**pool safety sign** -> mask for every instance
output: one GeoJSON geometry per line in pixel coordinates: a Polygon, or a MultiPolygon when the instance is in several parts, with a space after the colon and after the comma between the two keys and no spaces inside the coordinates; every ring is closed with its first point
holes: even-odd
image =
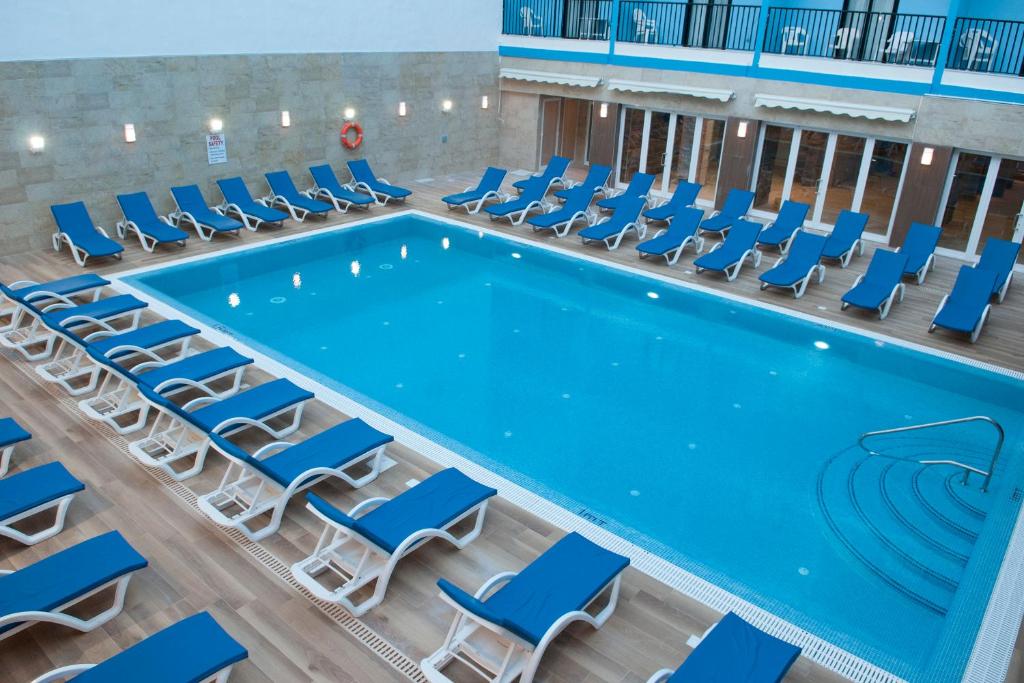
{"type": "Polygon", "coordinates": [[[209,165],[224,163],[227,161],[226,140],[224,134],[220,133],[206,135],[208,160],[209,165]]]}

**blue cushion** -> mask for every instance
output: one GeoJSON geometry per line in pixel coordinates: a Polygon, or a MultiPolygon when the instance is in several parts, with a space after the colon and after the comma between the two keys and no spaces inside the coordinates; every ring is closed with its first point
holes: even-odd
{"type": "Polygon", "coordinates": [[[95,274],[84,274],[38,284],[25,286],[9,291],[19,300],[23,300],[35,293],[44,292],[67,296],[109,285],[109,281],[95,274]]]}
{"type": "Polygon", "coordinates": [[[771,269],[761,275],[759,279],[763,282],[772,285],[786,287],[795,285],[806,277],[810,269],[819,262],[827,241],[826,237],[801,230],[795,236],[785,259],[771,269]]]}
{"type": "Polygon", "coordinates": [[[317,166],[311,166],[309,170],[317,187],[328,190],[335,198],[358,205],[365,205],[374,203],[374,199],[369,195],[351,190],[342,186],[335,174],[329,165],[324,164],[317,166]]]}
{"type": "Polygon", "coordinates": [[[325,214],[333,208],[330,204],[317,200],[311,199],[298,191],[287,171],[275,171],[264,174],[273,194],[283,197],[290,204],[301,208],[311,213],[320,214],[325,214]]]}
{"type": "MultiPolygon", "coordinates": [[[[515,182],[513,186],[518,189],[524,189],[533,181],[538,180],[542,181],[545,189],[549,186],[551,181],[555,179],[563,176],[571,162],[569,158],[558,156],[552,156],[543,172],[515,182]]],[[[353,162],[349,162],[350,168],[353,162]]]]}
{"type": "Polygon", "coordinates": [[[730,612],[710,631],[679,668],[668,680],[674,683],[779,683],[800,654],[801,649],[761,631],[738,616],[730,612]]]}
{"type": "Polygon", "coordinates": [[[722,231],[730,228],[749,211],[754,199],[754,194],[750,191],[734,189],[727,194],[723,207],[718,215],[706,218],[700,226],[702,230],[717,231],[722,231]]]}
{"type": "Polygon", "coordinates": [[[218,231],[233,232],[245,227],[240,222],[232,218],[220,214],[210,209],[197,185],[172,187],[171,192],[180,210],[191,214],[195,220],[205,227],[218,231]]]}
{"type": "Polygon", "coordinates": [[[618,234],[630,223],[636,223],[645,204],[645,200],[640,197],[628,197],[620,203],[608,220],[583,229],[578,233],[580,237],[595,240],[603,240],[618,234]]]}
{"type": "Polygon", "coordinates": [[[671,250],[679,247],[686,238],[694,236],[704,214],[703,210],[691,207],[681,207],[677,212],[675,217],[667,230],[663,235],[641,243],[636,247],[639,252],[656,255],[662,255],[671,250]]]}
{"type": "MultiPolygon", "coordinates": [[[[0,576],[0,615],[29,611],[50,611],[103,585],[126,574],[146,567],[148,563],[117,531],[111,531],[58,552],[10,574],[0,576]]],[[[16,624],[0,627],[0,632],[13,628],[16,624]]]]}
{"type": "MultiPolygon", "coordinates": [[[[120,315],[147,307],[146,303],[131,295],[119,295],[71,307],[56,309],[42,315],[44,322],[51,327],[63,326],[64,321],[74,316],[87,316],[101,320],[120,315]]],[[[71,326],[85,324],[81,321],[71,322],[71,326]]]]}
{"type": "Polygon", "coordinates": [[[280,223],[288,218],[288,214],[272,207],[268,207],[253,200],[243,180],[239,176],[216,181],[226,202],[237,206],[239,210],[247,216],[253,217],[268,223],[280,223]]]}
{"type": "MultiPolygon", "coordinates": [[[[720,247],[703,255],[694,261],[694,266],[710,270],[722,271],[741,260],[747,251],[755,248],[756,240],[761,228],[760,224],[739,219],[735,224],[720,247]]],[[[701,224],[701,228],[707,221],[701,224]]]]}
{"type": "Polygon", "coordinates": [[[961,267],[949,297],[934,319],[933,324],[952,330],[970,333],[975,329],[991,297],[997,276],[992,272],[965,265],[961,267]]]}
{"type": "Polygon", "coordinates": [[[84,203],[80,202],[51,206],[51,211],[60,231],[68,235],[74,245],[94,257],[110,256],[118,254],[124,250],[123,246],[98,232],[88,213],[84,203]]]}
{"type": "MultiPolygon", "coordinates": [[[[90,348],[101,354],[106,355],[113,349],[122,346],[133,346],[145,349],[149,349],[197,334],[201,332],[196,328],[192,327],[179,320],[165,320],[129,331],[101,338],[89,344],[90,348]]],[[[115,354],[115,358],[127,352],[115,354]]]]}
{"type": "Polygon", "coordinates": [[[928,259],[934,252],[942,233],[942,228],[915,222],[911,226],[900,249],[901,253],[905,254],[908,258],[904,273],[906,275],[913,275],[920,271],[927,263],[928,259]]]}
{"type": "MultiPolygon", "coordinates": [[[[246,357],[229,347],[220,347],[215,349],[194,355],[144,372],[138,376],[138,383],[142,386],[153,388],[168,380],[177,379],[187,379],[195,381],[201,381],[222,373],[253,363],[253,359],[246,357]]],[[[173,390],[178,386],[168,386],[160,390],[165,392],[173,390]]]]}
{"type": "Polygon", "coordinates": [[[435,474],[357,519],[352,519],[315,494],[307,494],[307,500],[326,517],[354,530],[387,552],[393,553],[404,540],[414,533],[423,529],[439,529],[485,500],[497,494],[496,490],[479,484],[455,468],[448,468],[435,474]]]}
{"type": "Polygon", "coordinates": [[[997,293],[1006,281],[1016,264],[1021,245],[1020,243],[996,238],[988,238],[977,266],[979,269],[991,271],[997,275],[993,293],[997,293]]]}
{"type": "Polygon", "coordinates": [[[588,190],[594,192],[605,187],[612,171],[610,167],[602,165],[594,165],[589,168],[587,175],[581,183],[575,187],[560,190],[555,193],[555,196],[562,199],[566,199],[570,197],[573,190],[578,188],[588,190]]]}
{"type": "Polygon", "coordinates": [[[12,418],[7,417],[5,418],[0,418],[0,449],[14,444],[31,439],[31,434],[25,430],[12,418]]]}
{"type": "Polygon", "coordinates": [[[869,218],[868,214],[855,212],[845,209],[840,212],[833,229],[829,235],[823,254],[823,258],[836,259],[841,258],[852,249],[856,241],[862,238],[863,233],[869,218]]]}
{"type": "Polygon", "coordinates": [[[843,295],[842,301],[850,305],[871,310],[878,309],[891,294],[894,288],[900,283],[907,260],[907,255],[882,249],[876,249],[863,279],[856,285],[843,295]]]}
{"type": "Polygon", "coordinates": [[[787,200],[782,204],[775,220],[761,232],[757,240],[759,244],[770,246],[777,246],[791,238],[794,232],[802,227],[810,207],[804,203],[787,200]]]}
{"type": "Polygon", "coordinates": [[[394,198],[401,198],[406,197],[412,194],[411,190],[387,184],[380,182],[369,166],[365,159],[360,160],[354,160],[347,162],[354,179],[358,182],[363,183],[370,187],[375,193],[382,194],[394,198]]]}
{"type": "Polygon", "coordinates": [[[52,462],[19,472],[4,479],[0,479],[0,520],[9,518],[38,506],[84,489],[84,484],[74,478],[60,462],[52,462]]]}
{"type": "Polygon", "coordinates": [[[244,417],[256,420],[260,420],[281,410],[313,398],[314,394],[299,387],[287,379],[278,379],[244,391],[235,395],[202,407],[192,412],[189,416],[190,421],[203,430],[208,432],[222,422],[231,418],[244,417]]]}
{"type": "Polygon", "coordinates": [[[158,242],[163,243],[183,241],[188,238],[188,233],[161,220],[154,209],[147,194],[142,192],[117,195],[117,200],[126,219],[135,223],[141,232],[151,237],[158,242]]]}
{"type": "Polygon", "coordinates": [[[79,683],[136,683],[142,681],[149,683],[200,683],[219,671],[248,657],[248,651],[237,642],[205,611],[178,622],[146,638],[138,643],[73,678],[79,683]]]}

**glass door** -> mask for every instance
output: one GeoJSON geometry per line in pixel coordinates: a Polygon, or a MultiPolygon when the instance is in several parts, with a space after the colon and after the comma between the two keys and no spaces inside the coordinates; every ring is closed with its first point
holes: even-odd
{"type": "Polygon", "coordinates": [[[644,143],[644,133],[646,117],[646,110],[624,107],[619,146],[620,151],[617,182],[621,185],[627,184],[640,169],[644,160],[642,155],[644,143]]]}
{"type": "Polygon", "coordinates": [[[940,224],[943,230],[938,246],[957,252],[967,252],[975,222],[978,217],[986,177],[992,160],[989,156],[959,151],[953,166],[953,174],[947,182],[947,195],[944,208],[941,213],[940,224]]]}
{"type": "Polygon", "coordinates": [[[755,194],[753,209],[774,213],[778,211],[786,195],[787,173],[793,150],[794,129],[775,125],[764,125],[763,129],[754,190],[755,194]]]}
{"type": "Polygon", "coordinates": [[[868,214],[869,217],[865,232],[887,237],[890,231],[893,213],[902,185],[910,145],[905,143],[875,139],[869,142],[869,148],[866,154],[867,168],[864,172],[857,210],[868,214]]]}
{"type": "Polygon", "coordinates": [[[824,132],[803,130],[799,132],[799,140],[789,197],[794,200],[808,204],[812,209],[816,207],[823,171],[827,146],[829,142],[829,134],[824,132]]]}
{"type": "Polygon", "coordinates": [[[818,204],[815,208],[815,222],[833,226],[841,210],[852,209],[855,204],[857,188],[861,174],[867,140],[864,138],[839,134],[834,134],[829,142],[829,152],[830,162],[826,167],[826,174],[821,184],[822,190],[818,197],[818,204]]]}
{"type": "Polygon", "coordinates": [[[664,189],[663,185],[667,163],[668,144],[674,117],[670,114],[662,112],[649,112],[649,124],[646,139],[646,147],[644,172],[655,176],[655,182],[653,187],[657,190],[664,189]]]}
{"type": "MultiPolygon", "coordinates": [[[[998,163],[985,217],[981,224],[980,235],[974,251],[980,254],[988,237],[993,237],[1020,242],[1024,239],[1024,160],[1002,159],[998,163]]],[[[1024,262],[1024,255],[1018,255],[1018,263],[1024,262]]]]}
{"type": "Polygon", "coordinates": [[[694,146],[698,117],[683,115],[676,115],[672,139],[670,171],[668,175],[668,181],[662,190],[667,193],[671,192],[678,183],[687,181],[691,176],[694,159],[694,146]]]}

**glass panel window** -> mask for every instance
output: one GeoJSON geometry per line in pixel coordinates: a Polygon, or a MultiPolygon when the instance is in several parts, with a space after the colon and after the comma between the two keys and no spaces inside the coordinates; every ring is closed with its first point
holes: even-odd
{"type": "Polygon", "coordinates": [[[723,146],[725,127],[725,120],[704,119],[700,137],[696,176],[693,181],[703,185],[698,198],[713,202],[715,198],[723,146]]]}
{"type": "Polygon", "coordinates": [[[991,158],[987,156],[965,152],[959,152],[948,196],[941,220],[942,234],[939,245],[953,250],[964,251],[967,247],[977,212],[991,158]]]}
{"type": "Polygon", "coordinates": [[[870,216],[865,231],[883,235],[887,234],[906,157],[907,147],[905,143],[876,140],[874,146],[860,210],[870,216]]]}
{"type": "Polygon", "coordinates": [[[772,212],[777,212],[782,202],[786,173],[794,129],[766,124],[756,179],[754,208],[772,212]]]}
{"type": "Polygon", "coordinates": [[[677,118],[673,148],[673,156],[670,183],[670,192],[679,182],[689,180],[690,165],[692,157],[696,125],[696,117],[680,115],[677,118]]]}
{"type": "Polygon", "coordinates": [[[641,160],[641,154],[645,113],[643,109],[625,108],[622,151],[619,182],[628,183],[633,176],[639,171],[641,160]]]}
{"type": "Polygon", "coordinates": [[[815,204],[823,167],[826,147],[829,134],[821,132],[804,130],[801,134],[790,196],[793,200],[805,203],[813,208],[815,204]]]}
{"type": "Polygon", "coordinates": [[[666,113],[652,112],[645,169],[646,173],[656,176],[654,188],[660,190],[666,163],[666,154],[668,138],[668,128],[671,115],[666,113]]]}
{"type": "MultiPolygon", "coordinates": [[[[978,253],[980,254],[988,237],[1019,241],[1024,237],[1024,183],[1024,160],[1001,159],[978,245],[978,253]]],[[[1024,262],[1024,256],[1018,256],[1018,262],[1024,262]]]]}
{"type": "Polygon", "coordinates": [[[851,208],[860,172],[866,140],[862,138],[840,134],[836,136],[836,143],[820,218],[821,224],[834,225],[837,217],[842,210],[851,208]]]}

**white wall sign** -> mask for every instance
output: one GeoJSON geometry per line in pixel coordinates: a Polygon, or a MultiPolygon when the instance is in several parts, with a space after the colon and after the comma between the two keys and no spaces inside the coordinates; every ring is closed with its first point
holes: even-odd
{"type": "Polygon", "coordinates": [[[227,162],[226,141],[225,135],[221,133],[216,134],[209,134],[206,136],[208,160],[208,164],[213,165],[227,162]]]}

